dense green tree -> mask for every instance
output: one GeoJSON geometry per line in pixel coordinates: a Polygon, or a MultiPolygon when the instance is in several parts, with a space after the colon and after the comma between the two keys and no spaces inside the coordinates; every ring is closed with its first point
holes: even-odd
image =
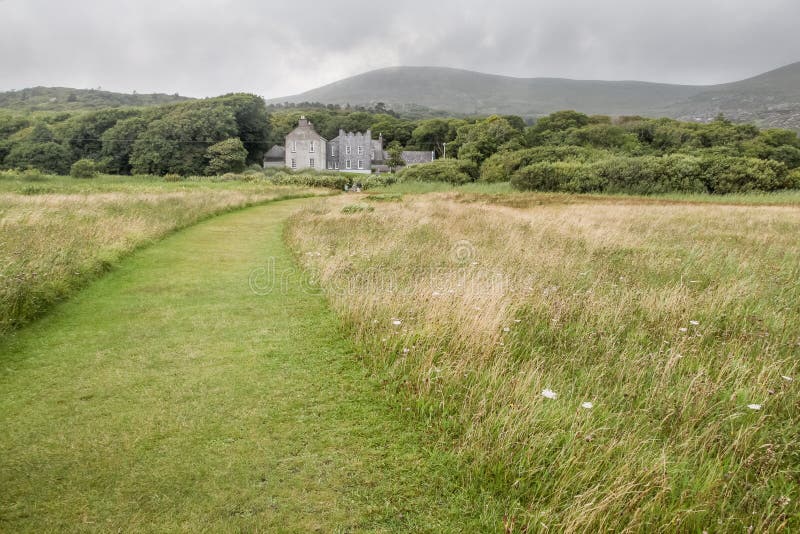
{"type": "Polygon", "coordinates": [[[102,137],[103,133],[114,126],[118,121],[128,118],[137,114],[137,110],[113,109],[108,109],[77,114],[62,122],[55,129],[56,135],[69,150],[72,161],[84,158],[97,159],[101,157],[102,147],[102,137]]]}
{"type": "Polygon", "coordinates": [[[208,163],[205,171],[207,175],[217,175],[232,172],[236,173],[244,170],[246,166],[246,162],[248,153],[242,141],[238,138],[230,138],[210,146],[207,150],[206,156],[208,163]]]}
{"type": "Polygon", "coordinates": [[[223,106],[215,105],[182,105],[176,107],[166,116],[149,124],[147,130],[140,134],[134,144],[130,160],[134,173],[163,175],[169,173],[185,175],[200,175],[206,170],[206,149],[212,145],[237,134],[236,120],[231,109],[223,106]]]}
{"type": "Polygon", "coordinates": [[[236,124],[238,136],[247,152],[247,164],[262,163],[263,155],[270,147],[270,124],[269,117],[264,99],[255,95],[238,93],[229,95],[212,100],[232,110],[236,124]]]}
{"type": "Polygon", "coordinates": [[[509,149],[521,148],[521,145],[512,146],[509,143],[520,138],[521,134],[504,118],[497,116],[492,116],[471,126],[460,129],[456,141],[459,146],[458,159],[467,159],[479,164],[496,152],[504,145],[509,149]]]}
{"type": "Polygon", "coordinates": [[[44,172],[59,174],[65,174],[69,169],[71,163],[69,151],[62,145],[57,142],[50,128],[44,122],[38,122],[33,127],[27,128],[17,133],[3,144],[2,150],[5,154],[3,158],[3,166],[7,168],[32,169],[37,169],[44,172]]]}
{"type": "Polygon", "coordinates": [[[132,153],[134,144],[139,135],[147,129],[148,121],[143,117],[133,117],[119,121],[114,126],[105,131],[101,137],[101,156],[108,172],[116,174],[129,174],[131,170],[130,158],[132,153]]]}
{"type": "Polygon", "coordinates": [[[636,136],[628,132],[623,128],[609,124],[597,123],[588,125],[582,128],[575,129],[570,132],[566,139],[566,144],[581,146],[588,146],[606,149],[625,149],[630,152],[635,151],[638,143],[636,136]]]}
{"type": "Polygon", "coordinates": [[[387,148],[388,156],[386,163],[393,173],[398,167],[402,167],[405,163],[402,157],[403,147],[398,141],[394,141],[389,144],[387,148]]]}

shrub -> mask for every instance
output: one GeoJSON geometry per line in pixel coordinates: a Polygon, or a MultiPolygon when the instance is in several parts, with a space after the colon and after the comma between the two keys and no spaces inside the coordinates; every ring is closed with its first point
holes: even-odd
{"type": "Polygon", "coordinates": [[[617,157],[604,160],[594,165],[594,170],[605,185],[604,192],[613,193],[638,194],[660,194],[674,192],[694,192],[698,193],[707,192],[703,179],[702,160],[691,156],[681,155],[663,157],[648,156],[644,157],[617,157]]]}
{"type": "Polygon", "coordinates": [[[178,182],[183,180],[183,178],[180,174],[169,173],[164,176],[164,180],[167,182],[178,182]]]}
{"type": "Polygon", "coordinates": [[[541,162],[526,166],[513,173],[511,183],[516,189],[583,193],[596,192],[634,194],[661,194],[673,192],[726,194],[753,191],[772,191],[800,187],[800,173],[788,173],[784,164],[773,161],[716,155],[702,157],[680,154],[661,157],[611,157],[594,163],[570,162],[541,162]]]}
{"type": "Polygon", "coordinates": [[[782,163],[770,160],[762,160],[754,158],[726,157],[714,157],[704,160],[704,167],[706,186],[711,193],[723,194],[753,191],[773,191],[797,186],[787,171],[786,166],[782,163]]]}
{"type": "Polygon", "coordinates": [[[344,174],[339,173],[315,172],[311,171],[300,173],[294,173],[283,171],[275,174],[268,179],[276,185],[297,185],[307,187],[318,187],[342,190],[344,186],[351,184],[351,178],[344,174]]]}
{"type": "Polygon", "coordinates": [[[509,181],[513,173],[523,167],[540,162],[574,161],[581,162],[595,161],[610,156],[609,152],[586,147],[570,146],[544,146],[503,153],[497,153],[486,160],[481,167],[480,180],[489,183],[509,181]]]}
{"type": "Polygon", "coordinates": [[[92,159],[85,158],[79,160],[72,164],[70,171],[70,175],[75,178],[82,178],[86,179],[95,177],[99,172],[98,164],[92,159]]]}
{"type": "Polygon", "coordinates": [[[469,160],[443,159],[427,163],[419,164],[406,167],[398,173],[398,181],[439,182],[444,182],[456,185],[472,182],[477,178],[478,168],[476,164],[469,160]]]}
{"type": "Polygon", "coordinates": [[[248,152],[239,138],[230,138],[213,145],[208,148],[206,152],[206,157],[208,161],[205,171],[207,175],[215,175],[241,172],[245,169],[248,152]]]}
{"type": "Polygon", "coordinates": [[[576,162],[539,162],[519,169],[512,177],[511,183],[513,187],[523,190],[558,191],[583,193],[603,191],[605,184],[597,173],[595,168],[588,164],[576,162]]]}

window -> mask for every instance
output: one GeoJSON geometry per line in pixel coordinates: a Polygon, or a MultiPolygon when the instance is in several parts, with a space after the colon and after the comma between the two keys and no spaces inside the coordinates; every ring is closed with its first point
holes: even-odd
{"type": "Polygon", "coordinates": [[[346,147],[346,154],[349,155],[351,154],[351,147],[352,146],[348,145],[346,147]]]}
{"type": "Polygon", "coordinates": [[[363,155],[364,153],[364,147],[359,145],[357,148],[358,155],[363,155]]]}
{"type": "Polygon", "coordinates": [[[296,151],[296,140],[291,142],[291,152],[295,153],[296,151]]]}
{"type": "Polygon", "coordinates": [[[296,169],[297,167],[296,159],[292,158],[291,161],[291,167],[292,169],[296,169]]]}
{"type": "Polygon", "coordinates": [[[361,160],[359,159],[357,163],[358,165],[358,169],[363,170],[364,166],[363,164],[363,160],[361,160]]]}
{"type": "Polygon", "coordinates": [[[334,169],[338,170],[339,168],[338,160],[335,160],[334,163],[334,169]]]}
{"type": "Polygon", "coordinates": [[[375,151],[373,151],[375,150],[371,151],[371,159],[375,159],[375,151]]]}
{"type": "Polygon", "coordinates": [[[351,169],[351,161],[352,160],[348,159],[346,161],[346,169],[351,169]]]}
{"type": "Polygon", "coordinates": [[[309,162],[309,166],[310,168],[314,168],[315,166],[315,160],[314,158],[310,158],[309,162]]]}
{"type": "Polygon", "coordinates": [[[311,141],[310,144],[309,152],[312,153],[316,152],[315,151],[315,141],[311,141]]]}

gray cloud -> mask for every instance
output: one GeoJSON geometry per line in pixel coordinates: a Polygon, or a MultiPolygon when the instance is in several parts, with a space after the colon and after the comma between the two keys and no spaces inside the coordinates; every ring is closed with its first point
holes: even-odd
{"type": "Polygon", "coordinates": [[[292,94],[375,68],[394,65],[426,65],[449,66],[515,76],[546,76],[591,79],[635,79],[681,83],[718,83],[750,76],[800,59],[800,33],[793,28],[800,17],[800,4],[795,0],[681,0],[654,2],[640,0],[482,1],[461,0],[384,2],[295,0],[271,1],[235,0],[0,0],[0,90],[42,85],[102,87],[108,90],[179,93],[194,96],[208,96],[233,91],[250,91],[270,97],[292,94]]]}

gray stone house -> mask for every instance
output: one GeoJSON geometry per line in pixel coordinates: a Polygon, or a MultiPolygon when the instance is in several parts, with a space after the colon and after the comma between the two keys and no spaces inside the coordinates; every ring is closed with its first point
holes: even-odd
{"type": "MultiPolygon", "coordinates": [[[[275,146],[265,154],[264,167],[273,166],[282,147],[284,151],[284,166],[293,170],[311,169],[320,170],[331,170],[352,173],[386,172],[388,168],[385,163],[389,156],[383,148],[383,139],[380,133],[377,139],[373,139],[371,129],[364,132],[347,132],[340,130],[338,136],[329,141],[317,133],[312,124],[306,117],[302,115],[297,127],[286,136],[285,147],[275,146]]],[[[407,165],[433,161],[435,153],[426,151],[404,151],[401,156],[407,165]]]]}

